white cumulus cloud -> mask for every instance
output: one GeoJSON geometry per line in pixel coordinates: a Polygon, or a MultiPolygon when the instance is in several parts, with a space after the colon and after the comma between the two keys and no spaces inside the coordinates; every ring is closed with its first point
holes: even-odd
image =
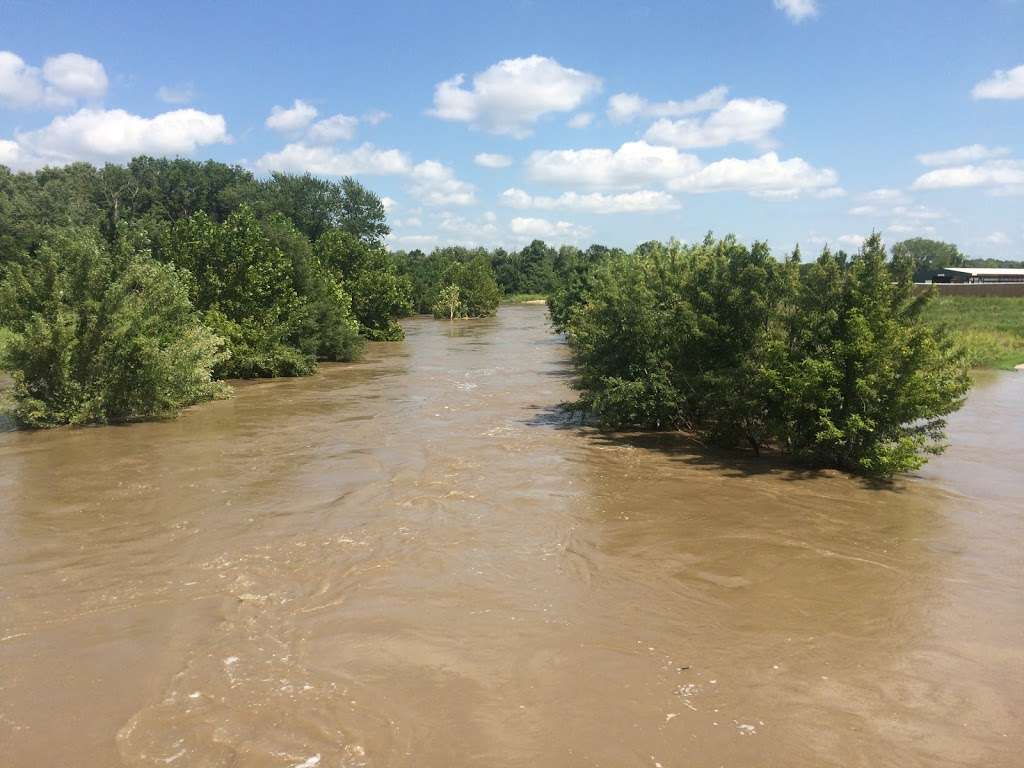
{"type": "Polygon", "coordinates": [[[797,197],[800,193],[834,189],[838,179],[837,173],[829,168],[817,168],[798,157],[782,160],[773,151],[752,159],[726,158],[710,163],[694,173],[670,181],[668,187],[676,191],[703,192],[726,190],[744,191],[757,196],[790,198],[797,197]]]}
{"type": "Polygon", "coordinates": [[[476,202],[474,185],[457,179],[451,168],[436,161],[428,160],[415,165],[411,172],[412,185],[409,191],[424,204],[430,206],[471,205],[476,202]]]}
{"type": "Polygon", "coordinates": [[[78,53],[69,52],[46,59],[41,68],[29,65],[18,55],[10,51],[0,51],[0,104],[17,108],[62,108],[73,106],[79,100],[95,100],[104,97],[108,87],[108,79],[103,65],[98,61],[78,53]]]}
{"type": "Polygon", "coordinates": [[[1004,188],[1024,185],[1024,161],[1014,160],[992,160],[979,164],[969,164],[933,170],[918,177],[911,186],[915,189],[936,189],[981,187],[1004,188]]]}
{"type": "Polygon", "coordinates": [[[769,134],[783,123],[787,106],[780,102],[763,99],[733,99],[704,119],[689,118],[676,121],[661,119],[654,123],[645,134],[645,138],[652,143],[666,144],[684,149],[718,147],[740,142],[763,145],[769,142],[769,134]]]}
{"type": "Polygon", "coordinates": [[[340,141],[352,139],[355,135],[359,120],[358,118],[341,114],[337,114],[318,121],[311,126],[306,135],[309,142],[316,144],[331,144],[340,141]]]}
{"type": "Polygon", "coordinates": [[[479,166],[489,168],[503,168],[512,165],[512,160],[508,155],[493,153],[479,153],[474,156],[474,163],[479,166]]]}
{"type": "Polygon", "coordinates": [[[533,125],[545,114],[573,111],[601,88],[601,80],[594,75],[563,66],[553,59],[535,55],[524,58],[506,59],[473,76],[471,85],[466,87],[466,78],[462,73],[435,86],[433,109],[428,113],[441,119],[468,123],[492,133],[524,138],[532,133],[533,125]]]}
{"type": "Polygon", "coordinates": [[[774,0],[774,7],[786,13],[791,20],[798,23],[806,19],[816,16],[818,12],[817,4],[816,0],[774,0]]]}
{"type": "Polygon", "coordinates": [[[318,110],[312,105],[300,99],[295,99],[291,107],[285,107],[276,105],[272,108],[271,113],[265,120],[265,125],[272,130],[283,133],[292,133],[306,128],[318,115],[318,110]]]}
{"type": "Polygon", "coordinates": [[[1024,63],[1009,70],[996,70],[991,77],[976,84],[972,90],[972,98],[977,99],[990,99],[1007,100],[1024,99],[1024,63]]]}
{"type": "Polygon", "coordinates": [[[68,116],[58,116],[47,126],[39,130],[17,134],[15,138],[26,163],[61,165],[77,160],[104,161],[124,160],[139,154],[166,155],[191,154],[197,147],[230,141],[224,117],[191,109],[175,110],[147,118],[118,109],[108,110],[84,108],[68,116]]]}
{"type": "Polygon", "coordinates": [[[926,166],[943,166],[956,165],[1001,157],[1011,154],[1007,147],[989,147],[979,144],[973,144],[952,149],[921,154],[917,156],[917,161],[926,166]]]}
{"type": "Polygon", "coordinates": [[[558,239],[564,242],[576,242],[589,235],[590,229],[565,221],[552,221],[541,218],[515,217],[509,223],[509,229],[519,240],[531,240],[537,238],[558,239]]]}
{"type": "Polygon", "coordinates": [[[719,85],[692,99],[679,101],[650,102],[637,94],[627,93],[618,93],[609,98],[607,113],[612,122],[621,123],[628,122],[640,116],[661,118],[682,117],[721,108],[725,103],[728,87],[719,85]]]}
{"type": "Polygon", "coordinates": [[[326,146],[311,146],[300,142],[288,144],[279,151],[265,154],[256,163],[257,168],[264,171],[278,171],[333,176],[364,175],[403,175],[411,172],[412,164],[405,152],[395,149],[380,150],[368,142],[350,151],[342,151],[326,146]]]}
{"type": "Polygon", "coordinates": [[[529,156],[527,163],[528,175],[535,181],[571,186],[614,187],[634,187],[653,182],[664,182],[696,171],[701,163],[695,156],[681,153],[673,147],[657,147],[644,141],[626,142],[617,149],[595,148],[560,150],[536,150],[529,156]]]}
{"type": "Polygon", "coordinates": [[[650,212],[673,210],[679,208],[679,204],[670,194],[661,191],[645,190],[615,194],[566,192],[556,197],[546,196],[532,196],[523,190],[516,188],[510,188],[501,193],[501,200],[506,206],[522,209],[534,208],[544,210],[565,209],[600,214],[650,212]]]}

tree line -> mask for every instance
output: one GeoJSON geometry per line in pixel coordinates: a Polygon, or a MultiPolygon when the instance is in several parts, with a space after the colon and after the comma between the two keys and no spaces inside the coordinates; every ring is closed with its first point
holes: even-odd
{"type": "MultiPolygon", "coordinates": [[[[412,272],[387,251],[384,239],[389,232],[382,200],[350,177],[336,182],[279,173],[260,180],[244,168],[219,163],[137,157],[125,166],[79,164],[15,174],[0,165],[0,365],[12,374],[12,412],[18,423],[34,427],[168,416],[191,404],[227,394],[224,378],[308,375],[319,362],[357,359],[367,340],[388,341],[404,337],[398,319],[414,311],[412,272]]],[[[458,317],[493,313],[501,296],[490,264],[431,255],[423,261],[439,266],[429,273],[438,285],[419,284],[418,290],[435,294],[447,284],[459,288],[458,317]]]]}
{"type": "Polygon", "coordinates": [[[803,264],[798,249],[782,262],[773,258],[764,242],[747,247],[732,237],[707,239],[694,245],[646,243],[629,254],[614,251],[572,273],[549,300],[554,327],[565,332],[578,364],[580,397],[574,407],[592,414],[608,428],[683,429],[705,443],[726,448],[772,449],[807,465],[881,476],[921,467],[928,455],[942,451],[946,416],[960,407],[970,384],[964,355],[942,330],[923,322],[921,313],[933,295],[915,295],[912,282],[917,265],[907,250],[897,248],[889,259],[877,233],[853,256],[825,249],[815,261],[803,264]]]}

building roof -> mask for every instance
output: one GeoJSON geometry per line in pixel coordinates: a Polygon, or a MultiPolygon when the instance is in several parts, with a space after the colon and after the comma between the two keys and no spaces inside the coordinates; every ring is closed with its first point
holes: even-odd
{"type": "Polygon", "coordinates": [[[1024,276],[1024,269],[1018,268],[987,268],[965,267],[946,267],[941,271],[969,274],[973,276],[1024,276]]]}

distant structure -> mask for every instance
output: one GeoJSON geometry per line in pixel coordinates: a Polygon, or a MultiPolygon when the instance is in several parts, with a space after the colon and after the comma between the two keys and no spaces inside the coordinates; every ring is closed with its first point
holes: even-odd
{"type": "Polygon", "coordinates": [[[932,282],[943,284],[981,284],[1004,283],[1024,283],[1024,269],[1004,268],[947,267],[937,272],[933,277],[932,282]]]}

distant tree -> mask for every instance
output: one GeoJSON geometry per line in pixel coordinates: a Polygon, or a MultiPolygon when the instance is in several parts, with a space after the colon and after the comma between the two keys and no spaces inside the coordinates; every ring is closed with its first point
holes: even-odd
{"type": "Polygon", "coordinates": [[[960,266],[964,263],[964,257],[955,244],[923,238],[912,238],[893,245],[891,249],[894,258],[909,259],[913,266],[913,281],[918,282],[929,282],[935,273],[945,268],[960,266]]]}
{"type": "Polygon", "coordinates": [[[389,230],[383,205],[378,196],[347,176],[338,184],[306,174],[301,176],[274,172],[264,186],[264,207],[269,211],[279,212],[291,219],[295,226],[312,241],[331,230],[340,229],[368,245],[380,246],[389,230]]]}
{"type": "Polygon", "coordinates": [[[37,427],[170,416],[185,406],[224,394],[225,387],[212,379],[212,369],[225,361],[224,341],[205,327],[189,301],[187,290],[173,266],[157,263],[146,253],[123,248],[110,251],[95,230],[66,230],[43,244],[37,254],[11,266],[0,286],[0,323],[11,328],[5,363],[14,377],[14,416],[19,423],[37,427]]]}
{"type": "Polygon", "coordinates": [[[461,317],[463,313],[462,304],[460,300],[460,293],[459,286],[454,284],[449,284],[440,289],[437,300],[434,305],[433,310],[434,316],[440,318],[446,318],[452,320],[457,316],[461,317]]]}

